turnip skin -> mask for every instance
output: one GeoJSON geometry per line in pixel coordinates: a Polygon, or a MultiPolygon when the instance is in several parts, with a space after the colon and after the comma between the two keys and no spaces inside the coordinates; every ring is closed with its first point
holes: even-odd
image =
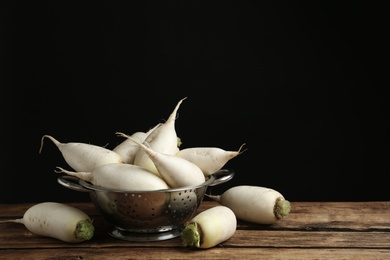
{"type": "Polygon", "coordinates": [[[243,185],[235,186],[229,189],[220,195],[205,195],[217,201],[222,205],[226,206],[232,209],[238,219],[244,221],[260,224],[273,224],[280,220],[284,217],[288,215],[291,209],[291,205],[289,201],[285,199],[281,193],[273,189],[259,186],[243,185]]]}
{"type": "Polygon", "coordinates": [[[237,220],[233,211],[229,208],[225,206],[220,205],[205,210],[199,213],[193,218],[185,224],[184,228],[181,233],[182,244],[186,247],[194,247],[204,249],[213,247],[227,240],[233,236],[236,230],[237,224],[237,220]]]}
{"type": "MultiPolygon", "coordinates": [[[[133,142],[128,139],[127,139],[121,143],[111,150],[119,154],[122,158],[124,163],[127,163],[132,164],[134,160],[136,154],[139,150],[139,146],[137,145],[133,142]]],[[[131,137],[141,142],[143,142],[147,136],[148,135],[144,132],[136,132],[131,135],[131,137]]]]}
{"type": "Polygon", "coordinates": [[[184,187],[198,185],[204,183],[206,179],[202,171],[198,166],[193,163],[186,160],[175,155],[161,153],[154,150],[144,144],[142,144],[135,140],[130,136],[118,132],[117,134],[128,138],[132,140],[140,146],[150,158],[153,164],[154,163],[157,170],[162,179],[172,188],[184,187]]]}
{"type": "Polygon", "coordinates": [[[60,142],[53,137],[49,135],[44,135],[41,140],[41,146],[39,152],[41,153],[43,147],[43,143],[45,138],[49,138],[57,147],[60,151],[62,153],[63,157],[70,167],[76,171],[84,171],[89,172],[102,165],[112,163],[123,163],[123,160],[121,156],[115,152],[109,149],[95,145],[84,143],[75,142],[63,143],[60,142]]]}
{"type": "MultiPolygon", "coordinates": [[[[133,164],[135,157],[137,153],[140,149],[140,147],[132,141],[128,139],[126,139],[111,150],[119,154],[122,158],[124,163],[126,163],[133,164]]],[[[150,129],[146,132],[136,132],[131,135],[131,137],[140,142],[143,142],[148,136],[148,135],[161,125],[160,123],[150,129]]]]}
{"type": "Polygon", "coordinates": [[[154,190],[167,189],[169,187],[165,181],[151,172],[141,167],[135,165],[120,163],[109,164],[103,165],[95,169],[91,172],[79,172],[69,171],[57,166],[56,173],[63,173],[80,178],[97,186],[115,190],[134,191],[154,190]]]}
{"type": "Polygon", "coordinates": [[[230,160],[234,158],[243,152],[241,150],[244,144],[236,151],[227,151],[221,148],[215,147],[195,147],[185,148],[177,152],[176,156],[183,158],[195,164],[200,167],[203,172],[205,176],[209,176],[214,173],[222,169],[223,166],[230,160]]]}
{"type": "MultiPolygon", "coordinates": [[[[154,151],[161,153],[174,155],[179,151],[178,144],[178,139],[175,127],[175,123],[179,107],[186,98],[182,98],[176,105],[174,109],[166,121],[150,133],[145,140],[154,151]]],[[[154,163],[152,162],[150,158],[143,149],[140,149],[135,156],[133,164],[138,165],[153,172],[158,175],[159,174],[154,163]]]]}
{"type": "Polygon", "coordinates": [[[77,243],[89,240],[94,236],[94,227],[90,218],[86,213],[74,207],[65,204],[54,202],[43,202],[34,205],[26,211],[22,219],[9,220],[6,222],[12,222],[24,224],[27,229],[34,234],[53,238],[70,243],[77,243]]]}

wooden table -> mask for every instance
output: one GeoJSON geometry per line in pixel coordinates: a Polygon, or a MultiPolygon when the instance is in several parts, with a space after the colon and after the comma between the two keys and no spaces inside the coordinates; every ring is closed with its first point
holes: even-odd
{"type": "MultiPolygon", "coordinates": [[[[97,213],[92,203],[68,203],[71,205],[80,208],[92,217],[96,228],[95,235],[91,240],[77,244],[68,244],[54,239],[38,236],[31,233],[22,225],[8,222],[0,224],[0,259],[127,259],[240,259],[390,259],[390,202],[292,202],[292,210],[288,216],[274,225],[257,225],[238,221],[238,227],[233,237],[216,247],[209,249],[186,248],[182,247],[180,238],[156,242],[132,242],[115,239],[107,234],[110,225],[97,213]]],[[[19,218],[32,204],[0,204],[0,220],[19,218]]],[[[200,211],[218,204],[214,202],[203,201],[199,210],[200,211]]]]}

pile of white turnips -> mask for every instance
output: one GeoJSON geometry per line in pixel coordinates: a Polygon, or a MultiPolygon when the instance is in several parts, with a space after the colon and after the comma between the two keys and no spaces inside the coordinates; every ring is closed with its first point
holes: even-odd
{"type": "Polygon", "coordinates": [[[240,154],[242,145],[238,151],[229,151],[216,147],[195,147],[180,149],[180,141],[175,129],[175,123],[178,109],[185,98],[179,101],[167,120],[163,123],[158,124],[145,132],[136,132],[131,135],[127,135],[123,133],[115,133],[121,137],[125,137],[124,141],[111,150],[107,148],[87,143],[71,142],[63,144],[50,135],[43,135],[41,142],[41,152],[45,138],[51,139],[60,150],[65,160],[74,171],[68,170],[57,166],[56,172],[71,175],[92,183],[94,185],[111,189],[120,190],[137,191],[144,190],[148,191],[161,189],[176,188],[198,185],[204,183],[209,175],[218,171],[231,159],[240,154]]]}
{"type": "MultiPolygon", "coordinates": [[[[222,169],[227,162],[242,153],[242,146],[236,151],[229,151],[216,147],[195,147],[180,149],[180,138],[176,135],[175,124],[178,110],[185,97],[178,102],[173,111],[165,122],[156,125],[145,132],[136,132],[131,135],[123,133],[115,133],[120,137],[126,138],[112,150],[107,148],[87,143],[75,142],[62,143],[50,135],[44,135],[41,140],[41,146],[39,152],[41,152],[45,138],[48,138],[57,146],[71,170],[67,170],[58,166],[55,171],[82,179],[100,187],[114,190],[137,191],[147,191],[194,186],[204,183],[210,175],[222,169]]],[[[199,213],[186,223],[181,233],[182,245],[200,248],[210,248],[231,238],[236,231],[237,219],[258,224],[272,224],[280,220],[290,212],[290,202],[285,199],[282,194],[273,189],[259,186],[247,185],[241,185],[230,188],[221,195],[204,194],[220,204],[199,213]]],[[[94,227],[90,218],[84,212],[64,204],[53,202],[44,202],[35,205],[26,211],[23,218],[2,222],[13,222],[22,223],[33,233],[54,238],[71,243],[80,242],[91,239],[94,233],[94,227]]]]}

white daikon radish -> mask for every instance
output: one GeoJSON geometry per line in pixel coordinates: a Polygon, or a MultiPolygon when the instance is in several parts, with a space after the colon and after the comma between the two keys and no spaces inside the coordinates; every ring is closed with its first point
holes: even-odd
{"type": "Polygon", "coordinates": [[[63,173],[80,178],[91,183],[96,186],[117,190],[140,191],[145,191],[167,189],[169,187],[165,181],[151,172],[139,166],[121,163],[115,163],[111,164],[107,164],[99,167],[90,172],[79,172],[69,171],[57,166],[56,173],[63,173]]]}
{"type": "MultiPolygon", "coordinates": [[[[182,98],[177,104],[173,111],[165,122],[151,132],[145,140],[153,150],[157,152],[175,155],[178,151],[178,139],[175,127],[175,123],[177,115],[177,112],[182,102],[186,98],[182,98]]],[[[158,174],[158,172],[154,164],[144,150],[140,149],[137,153],[134,160],[133,164],[138,165],[155,173],[158,174]]]]}
{"type": "Polygon", "coordinates": [[[215,206],[199,213],[191,220],[184,225],[184,228],[181,233],[181,237],[183,246],[205,249],[213,247],[227,240],[233,236],[236,230],[237,224],[237,220],[233,211],[227,207],[223,206],[215,206]]]}
{"type": "Polygon", "coordinates": [[[227,151],[223,149],[216,147],[196,147],[186,148],[179,151],[176,156],[183,158],[195,164],[200,167],[206,177],[220,170],[228,161],[242,153],[241,149],[246,144],[243,144],[238,151],[227,151]]]}
{"type": "Polygon", "coordinates": [[[105,164],[114,163],[122,163],[123,161],[121,156],[115,152],[109,149],[95,145],[84,143],[75,142],[63,143],[60,142],[53,137],[49,135],[44,135],[41,140],[41,146],[39,152],[41,153],[43,146],[43,142],[45,138],[49,138],[58,148],[62,154],[64,159],[73,170],[78,171],[91,171],[100,166],[105,164]]]}
{"type": "Polygon", "coordinates": [[[53,238],[70,243],[77,243],[89,240],[94,236],[94,227],[90,218],[86,213],[74,207],[65,204],[54,202],[43,202],[34,205],[27,210],[21,219],[8,220],[0,222],[13,222],[23,224],[28,230],[34,234],[53,238]]]}
{"type": "Polygon", "coordinates": [[[279,192],[273,189],[259,186],[241,185],[230,188],[221,195],[205,195],[217,201],[222,205],[226,206],[232,209],[238,219],[244,221],[261,224],[273,224],[289,214],[291,207],[290,202],[284,198],[284,196],[279,192]]]}
{"type": "MultiPolygon", "coordinates": [[[[135,156],[139,149],[139,146],[127,139],[123,142],[119,144],[115,147],[112,150],[120,155],[125,163],[127,163],[132,164],[134,160],[135,156]]],[[[147,136],[148,135],[144,132],[136,132],[131,135],[135,140],[136,140],[143,142],[147,136]]]]}
{"type": "Polygon", "coordinates": [[[159,174],[171,188],[184,187],[197,185],[201,184],[205,181],[205,177],[201,169],[197,165],[182,158],[170,154],[166,154],[155,151],[149,147],[144,144],[142,144],[132,138],[132,137],[122,133],[117,133],[117,134],[128,138],[138,144],[145,152],[150,158],[152,162],[155,166],[159,174]]]}
{"type": "MultiPolygon", "coordinates": [[[[140,148],[139,145],[135,144],[132,140],[126,139],[111,150],[119,154],[122,158],[124,162],[124,163],[128,163],[133,164],[134,160],[135,157],[140,148]]],[[[136,132],[131,135],[134,139],[140,142],[143,142],[151,132],[161,125],[162,124],[157,124],[157,125],[146,132],[136,132]]]]}

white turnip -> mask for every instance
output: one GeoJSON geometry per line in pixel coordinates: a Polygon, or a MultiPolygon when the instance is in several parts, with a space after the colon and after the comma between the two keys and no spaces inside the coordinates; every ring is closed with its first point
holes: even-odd
{"type": "Polygon", "coordinates": [[[117,133],[117,134],[128,138],[138,144],[145,152],[150,158],[152,162],[155,166],[159,174],[171,188],[193,186],[201,184],[205,181],[205,177],[201,169],[197,165],[182,158],[170,154],[166,154],[159,152],[155,151],[149,147],[144,144],[140,143],[132,138],[132,137],[122,133],[117,133]]]}
{"type": "Polygon", "coordinates": [[[151,172],[139,166],[121,163],[113,163],[109,164],[103,165],[90,172],[79,172],[69,171],[57,166],[56,173],[63,173],[80,178],[97,186],[115,190],[134,191],[145,191],[165,189],[170,188],[165,181],[151,172]]]}
{"type": "Polygon", "coordinates": [[[177,152],[176,156],[183,158],[195,164],[200,167],[206,177],[220,170],[228,161],[242,153],[241,149],[245,145],[243,144],[238,151],[227,151],[223,149],[216,147],[192,147],[183,149],[177,152]]]}
{"type": "Polygon", "coordinates": [[[53,238],[70,243],[76,243],[90,240],[94,234],[94,227],[90,218],[86,213],[74,207],[65,204],[54,202],[43,202],[34,205],[27,210],[21,219],[7,220],[1,222],[12,222],[24,224],[27,229],[34,234],[53,238]]]}
{"type": "MultiPolygon", "coordinates": [[[[119,154],[122,158],[124,162],[124,163],[128,163],[133,164],[136,155],[140,148],[139,146],[132,141],[128,139],[126,139],[111,150],[119,154]]],[[[136,132],[131,135],[134,139],[140,142],[142,142],[146,139],[149,134],[161,125],[162,124],[157,124],[156,126],[150,129],[146,132],[136,132]]]]}
{"type": "Polygon", "coordinates": [[[41,146],[39,152],[40,154],[43,147],[43,143],[45,138],[49,138],[58,148],[62,154],[64,159],[73,170],[78,171],[91,171],[96,168],[102,165],[110,163],[122,163],[123,161],[121,156],[115,152],[109,149],[95,145],[84,143],[75,142],[63,143],[60,142],[53,137],[49,135],[44,135],[41,140],[41,146]]]}
{"type": "Polygon", "coordinates": [[[199,213],[191,220],[184,225],[184,228],[181,233],[181,237],[183,246],[205,249],[213,247],[227,240],[233,236],[236,230],[237,224],[237,220],[233,211],[227,207],[219,205],[205,210],[199,213]]]}
{"type": "MultiPolygon", "coordinates": [[[[154,151],[167,154],[171,154],[173,155],[177,153],[179,149],[178,146],[178,139],[175,127],[175,123],[178,109],[185,98],[182,98],[177,104],[173,111],[165,122],[151,132],[145,140],[154,151]]],[[[158,174],[158,172],[154,164],[144,150],[140,149],[137,153],[134,159],[134,164],[138,165],[158,174]]]]}
{"type": "Polygon", "coordinates": [[[291,207],[290,202],[284,198],[284,196],[279,192],[273,189],[259,186],[243,185],[239,185],[229,189],[220,195],[205,195],[217,201],[222,205],[226,206],[232,209],[238,219],[244,221],[260,224],[273,224],[289,214],[291,207]]]}
{"type": "MultiPolygon", "coordinates": [[[[129,140],[125,140],[125,141],[121,143],[112,149],[112,150],[120,155],[125,163],[127,163],[132,164],[134,160],[135,156],[139,149],[139,146],[135,144],[129,140]]],[[[143,142],[145,139],[147,135],[145,132],[136,132],[131,135],[134,139],[135,139],[141,142],[143,142]]]]}

